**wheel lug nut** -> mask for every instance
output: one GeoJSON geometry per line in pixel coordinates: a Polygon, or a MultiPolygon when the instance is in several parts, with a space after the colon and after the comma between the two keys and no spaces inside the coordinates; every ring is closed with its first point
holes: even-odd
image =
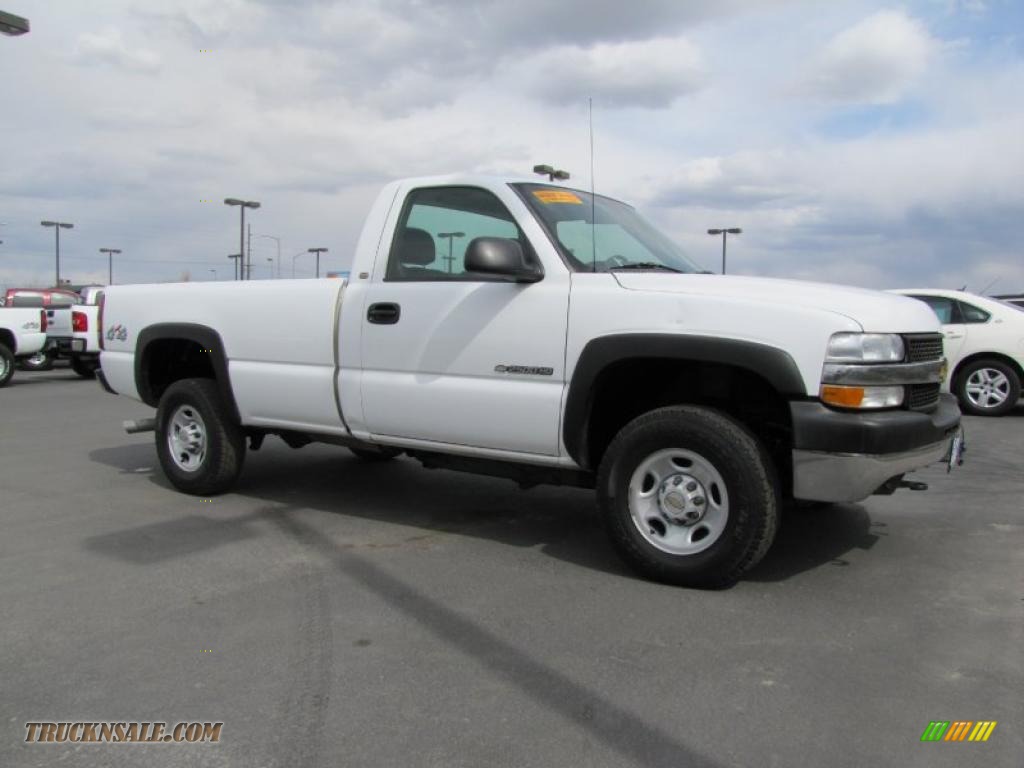
{"type": "Polygon", "coordinates": [[[698,496],[693,499],[693,504],[697,506],[701,506],[705,504],[705,498],[703,497],[698,496]]]}
{"type": "Polygon", "coordinates": [[[682,480],[680,477],[675,477],[673,480],[673,485],[677,486],[681,484],[682,480]]]}
{"type": "Polygon", "coordinates": [[[697,490],[697,483],[693,481],[691,481],[686,485],[686,490],[690,492],[697,490]]]}

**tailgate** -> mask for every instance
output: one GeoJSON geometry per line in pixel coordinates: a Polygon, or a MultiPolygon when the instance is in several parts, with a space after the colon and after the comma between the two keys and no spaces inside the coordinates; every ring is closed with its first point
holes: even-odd
{"type": "Polygon", "coordinates": [[[46,308],[47,320],[47,336],[50,338],[70,338],[72,335],[72,307],[67,307],[63,308],[46,308]]]}
{"type": "Polygon", "coordinates": [[[82,351],[90,353],[99,353],[98,332],[98,315],[99,307],[92,305],[80,305],[72,308],[72,312],[77,313],[85,319],[80,325],[81,330],[75,330],[72,314],[72,329],[74,339],[79,340],[80,345],[76,344],[77,351],[82,351]]]}

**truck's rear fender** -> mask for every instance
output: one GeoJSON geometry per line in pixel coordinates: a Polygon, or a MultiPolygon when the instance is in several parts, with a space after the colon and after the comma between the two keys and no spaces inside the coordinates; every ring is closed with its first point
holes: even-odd
{"type": "Polygon", "coordinates": [[[17,338],[14,333],[6,329],[0,329],[0,344],[4,345],[13,354],[17,354],[18,352],[17,338]]]}
{"type": "Polygon", "coordinates": [[[220,336],[214,329],[198,324],[169,323],[149,326],[139,333],[135,357],[135,382],[140,399],[156,408],[164,391],[176,381],[188,378],[209,378],[214,379],[231,418],[239,424],[240,418],[230,381],[227,356],[220,336]]]}
{"type": "Polygon", "coordinates": [[[786,351],[758,343],[721,338],[659,334],[621,334],[593,339],[583,350],[570,381],[563,421],[563,441],[568,454],[583,468],[595,472],[608,445],[622,427],[636,417],[655,408],[682,403],[710,405],[734,416],[760,437],[776,461],[781,480],[788,481],[792,430],[789,401],[807,398],[804,382],[796,363],[786,351]]]}

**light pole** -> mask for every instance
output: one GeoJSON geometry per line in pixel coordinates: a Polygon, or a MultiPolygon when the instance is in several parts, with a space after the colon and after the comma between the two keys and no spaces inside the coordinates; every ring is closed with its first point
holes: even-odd
{"type": "Polygon", "coordinates": [[[51,221],[42,221],[41,225],[45,227],[54,227],[56,235],[56,287],[61,287],[60,276],[60,239],[59,234],[61,228],[71,229],[74,225],[70,223],[51,221]]]}
{"type": "Polygon", "coordinates": [[[277,251],[276,276],[279,280],[280,276],[280,265],[281,245],[281,241],[279,237],[268,235],[264,235],[260,234],[255,236],[264,238],[273,239],[276,241],[277,251]]]}
{"type": "MultiPolygon", "coordinates": [[[[239,206],[241,214],[240,221],[240,253],[245,254],[245,208],[258,209],[261,204],[256,201],[246,201],[234,198],[226,198],[223,203],[229,206],[239,206]]],[[[248,279],[252,274],[248,274],[251,269],[251,254],[249,259],[242,258],[240,269],[241,271],[241,279],[248,279]]]]}
{"type": "Polygon", "coordinates": [[[242,254],[240,253],[238,254],[232,254],[228,255],[229,259],[233,260],[234,272],[234,278],[236,281],[241,279],[241,274],[242,254]]]}
{"type": "Polygon", "coordinates": [[[0,34],[11,36],[16,36],[24,34],[30,31],[30,24],[28,19],[6,12],[0,11],[0,34]]]}
{"type": "Polygon", "coordinates": [[[113,254],[119,254],[123,251],[119,249],[105,248],[100,248],[99,251],[108,255],[108,284],[113,286],[112,258],[113,254]]]}
{"type": "Polygon", "coordinates": [[[292,256],[292,267],[291,276],[294,280],[295,276],[295,263],[297,258],[307,252],[303,250],[292,256]]]}
{"type": "Polygon", "coordinates": [[[213,280],[216,281],[217,279],[217,270],[212,268],[208,270],[213,274],[213,280]]]}
{"type": "Polygon", "coordinates": [[[316,255],[316,277],[319,278],[319,268],[320,254],[328,251],[328,248],[322,247],[317,248],[308,248],[306,252],[315,253],[316,255]]]}
{"type": "Polygon", "coordinates": [[[274,279],[274,259],[271,257],[267,257],[266,260],[268,263],[268,268],[270,275],[270,279],[274,279]]]}
{"type": "Polygon", "coordinates": [[[453,254],[453,242],[455,238],[460,238],[465,237],[465,232],[442,232],[438,234],[438,238],[447,239],[449,244],[449,254],[447,257],[443,257],[448,263],[448,272],[452,274],[452,264],[454,259],[453,254]]]}
{"type": "Polygon", "coordinates": [[[722,237],[722,275],[726,274],[726,245],[727,235],[732,234],[737,235],[743,232],[741,228],[730,228],[716,229],[708,229],[707,232],[710,235],[716,236],[720,234],[722,237]]]}

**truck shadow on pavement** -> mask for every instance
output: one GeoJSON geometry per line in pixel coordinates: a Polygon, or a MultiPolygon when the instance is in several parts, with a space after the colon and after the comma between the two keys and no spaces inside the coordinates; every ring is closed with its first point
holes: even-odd
{"type": "MultiPolygon", "coordinates": [[[[422,529],[425,534],[409,538],[427,544],[432,536],[466,536],[499,542],[508,546],[537,549],[546,555],[579,566],[627,578],[638,578],[618,557],[606,539],[591,491],[571,488],[540,487],[522,492],[510,481],[440,470],[426,470],[408,457],[381,464],[363,462],[338,449],[318,448],[295,451],[267,444],[261,452],[250,454],[234,495],[261,501],[260,511],[225,520],[214,516],[193,515],[106,534],[89,542],[90,547],[116,557],[140,563],[215,548],[256,535],[246,523],[275,517],[273,504],[422,529]]],[[[866,510],[861,505],[836,505],[818,509],[784,509],[775,543],[763,562],[745,576],[744,582],[778,582],[817,568],[850,565],[845,556],[853,549],[868,549],[879,539],[866,510]]],[[[89,459],[177,493],[160,471],[153,446],[136,444],[91,451],[89,459]]],[[[371,541],[358,545],[371,549],[397,544],[371,541]]]]}
{"type": "MultiPolygon", "coordinates": [[[[263,501],[251,512],[228,521],[191,515],[181,518],[184,532],[173,532],[174,520],[92,537],[85,546],[109,556],[126,559],[120,550],[151,538],[169,535],[178,541],[165,550],[148,553],[164,559],[176,548],[183,556],[191,551],[180,546],[181,540],[214,534],[213,547],[232,542],[230,538],[216,537],[221,525],[267,520],[281,535],[300,546],[323,567],[338,572],[452,648],[487,669],[489,673],[570,722],[631,764],[647,766],[684,765],[694,768],[719,768],[721,764],[685,743],[679,734],[635,713],[580,682],[419,588],[417,584],[378,565],[371,553],[338,543],[309,522],[309,510],[351,515],[350,507],[360,505],[362,517],[459,535],[485,536],[523,547],[574,528],[562,523],[553,531],[552,520],[556,513],[575,519],[587,516],[587,496],[580,493],[566,511],[560,498],[539,498],[541,512],[532,503],[509,503],[501,484],[490,481],[477,482],[469,491],[454,488],[463,478],[425,472],[406,460],[384,466],[365,465],[354,460],[326,458],[286,467],[257,461],[239,487],[238,496],[263,501]],[[455,512],[449,495],[475,500],[455,512]]],[[[91,460],[143,478],[142,467],[156,467],[152,447],[137,445],[92,451],[91,460]]],[[[163,488],[170,488],[157,469],[147,480],[163,488]]],[[[309,740],[322,737],[317,728],[308,733],[309,740]]],[[[129,556],[128,561],[142,564],[146,559],[129,556]]],[[[314,663],[329,668],[330,658],[314,663]]],[[[198,548],[210,548],[207,542],[196,542],[198,548]]],[[[319,607],[320,612],[330,611],[329,604],[319,607]]],[[[595,534],[592,525],[585,538],[595,534]]]]}

